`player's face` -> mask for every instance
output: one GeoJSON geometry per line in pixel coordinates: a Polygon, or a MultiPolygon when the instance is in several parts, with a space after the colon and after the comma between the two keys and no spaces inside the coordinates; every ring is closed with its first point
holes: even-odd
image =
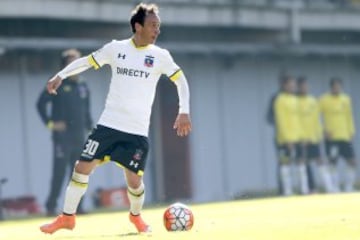
{"type": "Polygon", "coordinates": [[[296,84],[295,80],[291,79],[293,80],[290,80],[286,83],[284,87],[286,92],[291,93],[295,93],[296,91],[296,84]]]}
{"type": "Polygon", "coordinates": [[[340,83],[334,83],[331,89],[331,92],[336,95],[341,93],[342,89],[342,87],[340,83]]]}
{"type": "Polygon", "coordinates": [[[158,15],[156,14],[148,14],[150,15],[146,16],[143,27],[141,27],[140,34],[143,41],[147,44],[153,44],[155,43],[157,38],[160,33],[160,19],[158,15]]]}

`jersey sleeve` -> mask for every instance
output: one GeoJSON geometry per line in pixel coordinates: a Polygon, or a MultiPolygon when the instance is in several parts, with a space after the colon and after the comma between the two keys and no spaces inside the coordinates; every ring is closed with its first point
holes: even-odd
{"type": "Polygon", "coordinates": [[[169,77],[172,81],[176,81],[182,74],[182,70],[180,68],[174,61],[172,57],[168,51],[164,49],[164,53],[162,65],[162,74],[164,74],[169,77]]]}
{"type": "Polygon", "coordinates": [[[103,65],[110,64],[111,60],[111,55],[113,47],[114,39],[112,42],[108,43],[101,48],[94,52],[89,55],[88,58],[89,63],[91,64],[94,69],[98,69],[102,67],[103,65]]]}
{"type": "Polygon", "coordinates": [[[323,126],[322,128],[321,118],[320,103],[315,99],[314,99],[316,110],[315,109],[314,120],[315,128],[317,135],[318,139],[321,140],[323,136],[322,137],[323,131],[323,126]]]}
{"type": "Polygon", "coordinates": [[[348,96],[346,100],[347,104],[347,113],[346,111],[348,123],[349,128],[349,132],[351,136],[354,136],[355,132],[355,127],[353,115],[351,99],[348,96]]]}
{"type": "Polygon", "coordinates": [[[276,124],[277,132],[277,137],[281,142],[285,143],[289,142],[290,137],[289,136],[290,132],[289,129],[289,125],[287,119],[288,117],[286,112],[285,103],[285,99],[284,99],[281,97],[277,97],[275,101],[274,107],[275,113],[276,124]]]}

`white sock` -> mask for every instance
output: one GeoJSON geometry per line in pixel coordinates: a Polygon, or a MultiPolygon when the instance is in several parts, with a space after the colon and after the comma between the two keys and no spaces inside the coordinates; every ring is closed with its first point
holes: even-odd
{"type": "Polygon", "coordinates": [[[345,192],[352,192],[354,191],[354,187],[356,179],[356,171],[354,167],[348,166],[347,168],[346,175],[345,190],[344,188],[345,192]]]}
{"type": "Polygon", "coordinates": [[[318,168],[323,184],[324,187],[326,192],[328,193],[335,192],[334,186],[332,185],[332,181],[329,169],[324,165],[319,165],[318,168]]]}
{"type": "Polygon", "coordinates": [[[304,164],[300,164],[298,165],[298,169],[300,180],[300,187],[301,193],[305,195],[305,194],[309,194],[308,178],[306,169],[306,165],[304,164]]]}
{"type": "Polygon", "coordinates": [[[135,189],[128,187],[128,191],[127,194],[129,199],[130,205],[130,213],[134,215],[139,215],[142,209],[144,203],[145,197],[145,189],[143,181],[139,187],[140,188],[135,189]]]}
{"type": "Polygon", "coordinates": [[[89,180],[89,175],[79,174],[74,171],[72,178],[66,190],[64,207],[62,211],[66,214],[75,214],[78,206],[82,197],[85,193],[87,189],[89,180]]]}
{"type": "Polygon", "coordinates": [[[336,165],[331,165],[330,167],[330,171],[332,183],[333,190],[332,192],[336,193],[340,192],[340,183],[338,170],[336,165]]]}
{"type": "Polygon", "coordinates": [[[282,165],[280,168],[280,174],[281,182],[283,189],[283,195],[288,196],[293,194],[292,185],[291,177],[290,172],[290,166],[288,165],[282,165]]]}

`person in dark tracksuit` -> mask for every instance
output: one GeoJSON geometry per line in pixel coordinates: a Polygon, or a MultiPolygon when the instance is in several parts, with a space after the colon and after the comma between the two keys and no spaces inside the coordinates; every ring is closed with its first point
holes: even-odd
{"type": "MultiPolygon", "coordinates": [[[[52,131],[53,147],[53,163],[51,184],[50,191],[46,204],[47,215],[56,215],[57,202],[67,170],[71,171],[79,154],[79,149],[82,149],[84,142],[86,133],[92,129],[92,120],[90,115],[89,90],[85,82],[79,80],[79,77],[74,76],[64,80],[56,95],[50,95],[45,89],[38,98],[37,105],[37,109],[42,120],[47,127],[52,131]]],[[[62,57],[62,65],[64,67],[76,59],[80,58],[81,54],[77,49],[70,49],[63,52],[62,57]]],[[[80,204],[79,209],[79,213],[84,212],[80,204]]]]}

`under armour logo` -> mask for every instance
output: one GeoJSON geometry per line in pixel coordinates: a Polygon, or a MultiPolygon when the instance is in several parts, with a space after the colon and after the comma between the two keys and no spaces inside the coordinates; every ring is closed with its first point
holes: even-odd
{"type": "Polygon", "coordinates": [[[118,59],[119,58],[125,59],[126,58],[126,54],[123,54],[123,56],[120,52],[118,55],[118,59]]]}
{"type": "Polygon", "coordinates": [[[132,166],[134,166],[134,168],[138,168],[139,165],[140,164],[132,160],[129,165],[132,166]]]}

